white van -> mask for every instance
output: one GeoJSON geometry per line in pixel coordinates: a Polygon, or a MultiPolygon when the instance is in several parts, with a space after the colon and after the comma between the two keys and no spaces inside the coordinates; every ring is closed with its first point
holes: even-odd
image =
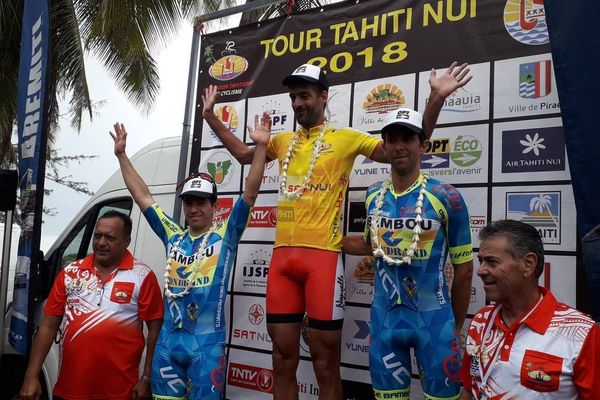
{"type": "MultiPolygon", "coordinates": [[[[152,230],[126,188],[119,169],[98,189],[95,194],[84,206],[59,237],[46,254],[42,268],[42,297],[45,301],[55,278],[62,267],[75,260],[83,257],[92,252],[91,244],[94,226],[98,216],[112,209],[120,211],[130,215],[133,225],[129,249],[136,257],[152,267],[158,277],[163,277],[165,265],[164,245],[152,230]]],[[[171,214],[174,206],[175,192],[181,141],[180,137],[160,139],[148,145],[131,157],[131,161],[146,183],[155,199],[165,211],[171,214]]],[[[26,365],[25,358],[15,352],[7,342],[8,334],[4,333],[4,354],[2,358],[2,375],[0,381],[0,398],[5,399],[17,398],[26,365]]],[[[58,374],[60,337],[57,338],[45,361],[40,379],[45,393],[50,391],[56,382],[58,374]]],[[[38,323],[42,313],[41,305],[36,315],[38,323]]],[[[6,313],[5,323],[10,325],[10,313],[6,313]]],[[[50,393],[46,398],[51,399],[50,393]]]]}

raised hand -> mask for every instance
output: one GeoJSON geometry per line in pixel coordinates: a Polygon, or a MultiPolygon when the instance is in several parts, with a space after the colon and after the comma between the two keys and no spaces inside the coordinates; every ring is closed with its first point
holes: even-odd
{"type": "Polygon", "coordinates": [[[429,79],[432,95],[442,96],[443,100],[459,88],[464,86],[472,79],[472,75],[468,74],[470,73],[469,65],[465,63],[459,66],[457,62],[453,62],[444,73],[438,76],[435,69],[432,68],[429,79]]]}
{"type": "Polygon", "coordinates": [[[122,123],[117,122],[113,126],[115,133],[109,132],[110,136],[114,139],[114,154],[117,156],[125,154],[126,145],[127,137],[127,131],[122,123]]]}
{"type": "Polygon", "coordinates": [[[202,112],[204,117],[208,113],[214,113],[214,106],[216,102],[216,99],[218,95],[217,87],[214,85],[210,85],[204,90],[204,94],[202,96],[203,106],[203,110],[202,112]]]}
{"type": "Polygon", "coordinates": [[[271,131],[272,123],[270,115],[265,111],[259,121],[259,116],[255,114],[254,128],[247,127],[249,134],[252,140],[258,145],[267,145],[269,141],[271,135],[271,131]]]}

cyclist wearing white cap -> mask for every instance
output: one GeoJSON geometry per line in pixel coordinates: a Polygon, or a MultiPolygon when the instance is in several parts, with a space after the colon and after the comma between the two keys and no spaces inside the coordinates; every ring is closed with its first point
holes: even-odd
{"type": "Polygon", "coordinates": [[[229,276],[240,238],[247,225],[251,206],[255,203],[264,171],[267,145],[270,137],[271,121],[265,114],[260,122],[256,119],[254,129],[249,128],[250,136],[256,144],[254,158],[248,175],[244,192],[235,204],[228,219],[218,224],[213,224],[213,215],[216,210],[217,192],[216,185],[211,176],[205,173],[193,174],[182,184],[179,196],[183,201],[183,209],[187,225],[186,229],[182,228],[156,204],[147,186],[134,168],[125,152],[127,133],[124,126],[118,123],[114,124],[115,134],[110,133],[115,142],[114,151],[118,159],[126,186],[152,228],[165,245],[167,259],[164,287],[164,321],[155,350],[152,365],[151,386],[154,399],[222,400],[226,365],[224,349],[225,339],[225,327],[223,311],[229,276]]]}
{"type": "MultiPolygon", "coordinates": [[[[319,385],[319,399],[342,399],[342,388],[339,367],[342,323],[345,302],[343,266],[341,260],[342,229],[340,225],[342,206],[354,160],[360,154],[380,162],[387,162],[380,139],[351,128],[337,129],[327,124],[324,111],[328,98],[329,83],[326,74],[317,66],[303,63],[281,82],[288,88],[293,110],[300,129],[296,132],[282,132],[270,139],[267,153],[269,160],[278,159],[280,168],[280,193],[274,250],[269,270],[267,285],[267,327],[273,343],[274,398],[283,400],[298,399],[296,372],[299,361],[299,343],[304,312],[307,312],[311,355],[316,378],[319,385]]],[[[236,137],[217,118],[213,110],[217,95],[216,86],[208,86],[203,97],[203,117],[232,155],[243,165],[252,159],[254,150],[236,137]]],[[[445,98],[469,80],[467,64],[457,67],[455,62],[445,73],[438,77],[433,69],[430,79],[432,90],[426,114],[432,128],[445,98]]]]}
{"type": "Polygon", "coordinates": [[[371,308],[370,328],[369,369],[376,398],[410,399],[411,367],[410,348],[414,348],[425,399],[458,400],[460,388],[460,340],[457,336],[463,324],[469,303],[473,268],[470,222],[466,205],[460,193],[452,186],[428,177],[420,171],[420,161],[429,144],[423,130],[421,114],[409,108],[401,108],[387,113],[382,130],[383,147],[390,160],[391,177],[368,188],[365,202],[367,217],[364,236],[350,236],[343,239],[343,251],[348,254],[363,255],[373,254],[376,258],[375,288],[371,308]],[[446,280],[446,259],[448,255],[454,271],[451,291],[446,280]]]}

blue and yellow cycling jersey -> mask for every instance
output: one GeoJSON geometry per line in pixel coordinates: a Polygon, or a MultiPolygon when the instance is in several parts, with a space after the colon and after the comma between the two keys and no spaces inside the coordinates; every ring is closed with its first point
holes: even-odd
{"type": "MultiPolygon", "coordinates": [[[[164,297],[165,313],[162,331],[169,332],[182,329],[194,335],[215,335],[215,341],[224,340],[224,305],[231,268],[236,256],[238,244],[246,226],[249,217],[250,207],[241,196],[237,201],[227,221],[220,225],[217,230],[211,231],[206,248],[206,256],[199,265],[195,265],[194,256],[200,246],[204,236],[192,237],[188,234],[179,243],[178,250],[171,262],[171,272],[168,278],[171,291],[177,294],[187,286],[187,278],[195,268],[199,269],[193,287],[187,295],[181,298],[171,299],[164,297]]],[[[152,229],[162,241],[168,254],[174,244],[184,232],[182,228],[155,203],[143,212],[152,229]]]]}
{"type": "MultiPolygon", "coordinates": [[[[450,260],[454,265],[472,261],[472,243],[469,217],[466,205],[460,193],[452,186],[433,179],[428,179],[423,201],[420,241],[410,264],[388,265],[382,258],[378,258],[373,302],[389,308],[399,303],[415,311],[430,311],[451,306],[445,271],[446,257],[450,254],[450,260]]],[[[385,196],[378,231],[379,242],[386,255],[400,259],[411,245],[415,223],[415,206],[424,177],[420,175],[416,182],[402,193],[395,193],[391,185],[385,196]]],[[[370,223],[382,185],[382,181],[368,188],[366,197],[367,223],[365,227],[365,241],[371,243],[370,223]]]]}

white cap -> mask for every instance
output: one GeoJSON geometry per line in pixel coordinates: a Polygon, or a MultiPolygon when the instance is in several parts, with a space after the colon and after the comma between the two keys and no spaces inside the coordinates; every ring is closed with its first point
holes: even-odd
{"type": "Polygon", "coordinates": [[[213,179],[207,173],[202,173],[198,175],[194,175],[185,182],[179,195],[180,198],[187,195],[192,196],[211,199],[212,201],[216,201],[217,197],[217,189],[213,179]]]}
{"type": "Polygon", "coordinates": [[[400,108],[389,112],[386,116],[384,121],[384,125],[381,130],[383,131],[388,129],[394,125],[398,125],[403,126],[416,133],[421,133],[423,130],[423,116],[418,112],[409,108],[400,108]]]}
{"type": "Polygon", "coordinates": [[[292,73],[283,79],[282,84],[288,86],[299,80],[304,81],[311,83],[317,83],[323,86],[325,90],[328,90],[329,84],[326,75],[322,69],[316,65],[308,64],[303,64],[295,69],[292,73]]]}

